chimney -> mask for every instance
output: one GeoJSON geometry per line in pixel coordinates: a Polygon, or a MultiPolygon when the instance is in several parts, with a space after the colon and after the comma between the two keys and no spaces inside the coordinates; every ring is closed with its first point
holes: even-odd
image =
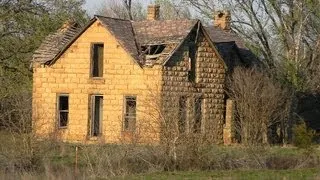
{"type": "Polygon", "coordinates": [[[149,5],[148,8],[147,16],[147,20],[158,20],[160,16],[160,6],[158,5],[149,5]]]}
{"type": "Polygon", "coordinates": [[[223,30],[229,31],[230,29],[231,31],[231,16],[230,11],[224,10],[226,11],[218,11],[214,13],[214,27],[217,27],[223,30]]]}

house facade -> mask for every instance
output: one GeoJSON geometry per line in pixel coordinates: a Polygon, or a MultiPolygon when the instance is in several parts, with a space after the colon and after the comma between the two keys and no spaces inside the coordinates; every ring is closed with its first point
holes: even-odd
{"type": "Polygon", "coordinates": [[[110,143],[132,142],[151,143],[160,142],[163,128],[175,129],[178,134],[189,133],[195,133],[202,134],[213,142],[220,143],[224,141],[224,137],[231,138],[230,128],[226,130],[226,121],[229,117],[225,110],[226,99],[224,90],[226,73],[237,63],[244,63],[239,46],[241,42],[230,32],[222,30],[229,17],[227,13],[223,13],[215,28],[204,27],[199,20],[159,20],[159,6],[148,6],[148,20],[136,22],[99,16],[95,16],[85,27],[80,27],[74,23],[67,23],[55,33],[48,36],[33,56],[33,129],[36,135],[44,138],[53,136],[64,141],[72,142],[93,143],[97,142],[110,143]],[[215,37],[219,33],[225,35],[219,39],[215,37]]]}

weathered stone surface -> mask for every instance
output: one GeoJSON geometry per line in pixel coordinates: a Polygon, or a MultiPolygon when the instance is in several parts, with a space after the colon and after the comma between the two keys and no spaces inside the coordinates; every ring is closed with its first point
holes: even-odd
{"type": "Polygon", "coordinates": [[[117,143],[122,139],[123,105],[125,95],[133,95],[137,96],[137,124],[140,125],[139,141],[147,142],[158,139],[158,131],[150,130],[152,125],[157,130],[157,125],[156,120],[151,120],[150,116],[156,117],[155,113],[149,99],[152,95],[156,96],[160,93],[161,72],[161,68],[156,66],[149,68],[141,68],[124,49],[119,46],[117,41],[110,32],[96,22],[91,26],[79,37],[56,63],[51,66],[42,66],[35,64],[33,78],[33,128],[35,133],[42,137],[53,136],[64,141],[94,143],[99,141],[94,140],[88,136],[89,124],[89,96],[96,94],[103,95],[103,109],[102,136],[98,138],[106,143],[117,143]],[[103,77],[95,79],[90,78],[90,55],[91,43],[95,42],[104,43],[104,68],[103,77]],[[69,94],[69,120],[67,128],[61,129],[57,128],[57,94],[69,94]],[[145,123],[147,118],[148,123],[145,123]]]}
{"type": "Polygon", "coordinates": [[[178,102],[179,96],[184,96],[188,98],[188,122],[188,132],[192,132],[192,123],[195,116],[193,111],[195,98],[199,97],[203,97],[203,106],[202,131],[207,137],[211,137],[214,143],[223,143],[223,131],[224,109],[224,94],[225,68],[223,63],[224,62],[217,58],[214,50],[210,45],[207,39],[201,34],[199,34],[199,38],[197,43],[196,70],[196,78],[195,82],[191,82],[188,78],[188,58],[189,60],[188,53],[189,45],[190,41],[186,41],[180,48],[169,62],[163,68],[163,83],[162,91],[164,100],[165,98],[164,108],[167,115],[173,117],[177,117],[177,114],[173,115],[169,112],[177,112],[179,107],[178,102]],[[175,94],[172,92],[178,92],[175,94]]]}

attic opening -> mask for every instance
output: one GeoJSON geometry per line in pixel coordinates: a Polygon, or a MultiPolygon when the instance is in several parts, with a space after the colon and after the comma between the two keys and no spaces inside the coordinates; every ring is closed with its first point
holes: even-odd
{"type": "Polygon", "coordinates": [[[141,46],[142,52],[146,55],[146,59],[149,60],[154,60],[158,58],[164,50],[166,47],[166,45],[164,44],[160,44],[158,45],[149,45],[141,46]]]}

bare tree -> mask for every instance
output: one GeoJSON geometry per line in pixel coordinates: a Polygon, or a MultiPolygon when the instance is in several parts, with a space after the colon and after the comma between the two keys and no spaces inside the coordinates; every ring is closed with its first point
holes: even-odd
{"type": "MultiPolygon", "coordinates": [[[[108,0],[98,12],[99,14],[107,16],[112,17],[131,20],[144,20],[146,19],[146,15],[147,13],[143,4],[142,1],[136,0],[137,1],[127,0],[123,0],[119,1],[113,0],[108,0]]],[[[172,19],[191,18],[191,14],[188,8],[182,4],[183,3],[179,1],[167,0],[157,0],[153,3],[160,5],[161,8],[160,13],[161,19],[165,20],[170,19],[172,19]]]]}
{"type": "Polygon", "coordinates": [[[277,68],[283,75],[287,81],[300,91],[306,88],[305,77],[310,75],[308,71],[312,68],[314,63],[316,63],[318,55],[317,47],[319,47],[319,27],[320,19],[317,10],[320,6],[319,1],[297,0],[286,0],[282,1],[266,0],[228,0],[224,1],[220,0],[184,0],[184,2],[191,6],[199,12],[206,18],[211,18],[213,10],[217,6],[228,9],[232,11],[232,26],[233,30],[245,38],[252,50],[262,59],[266,66],[272,69],[277,68]]]}
{"type": "Polygon", "coordinates": [[[236,104],[236,110],[237,120],[235,124],[235,129],[240,136],[243,143],[252,144],[261,144],[259,143],[268,144],[274,136],[276,136],[283,141],[286,133],[286,118],[288,118],[290,103],[290,95],[289,91],[283,88],[265,73],[259,72],[253,69],[248,69],[236,68],[230,80],[229,78],[229,87],[228,92],[229,96],[235,100],[236,104]],[[281,133],[274,134],[278,129],[281,133]]]}
{"type": "Polygon", "coordinates": [[[98,8],[98,13],[105,16],[117,18],[132,20],[140,20],[145,19],[146,15],[146,11],[145,11],[142,3],[138,1],[124,0],[119,1],[115,0],[109,0],[105,2],[99,10],[98,8]]]}

